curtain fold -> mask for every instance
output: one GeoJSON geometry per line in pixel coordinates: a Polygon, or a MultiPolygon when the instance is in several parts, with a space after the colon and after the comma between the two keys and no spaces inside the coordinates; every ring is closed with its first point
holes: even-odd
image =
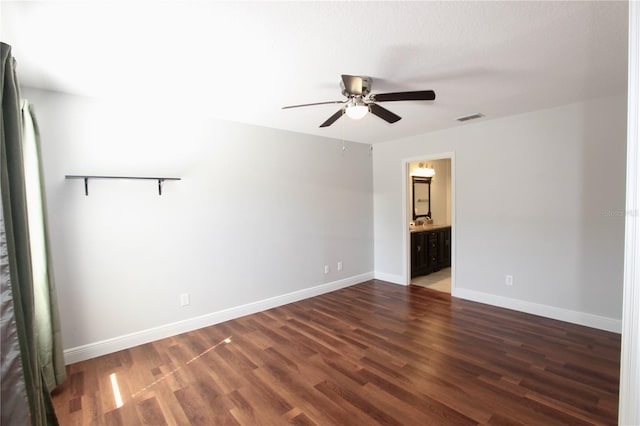
{"type": "Polygon", "coordinates": [[[0,425],[27,425],[30,421],[30,413],[29,404],[24,377],[25,373],[23,367],[20,346],[20,340],[15,319],[14,300],[12,289],[8,251],[3,210],[0,197],[0,319],[1,341],[0,346],[1,356],[0,360],[1,388],[0,425]]]}
{"type": "Polygon", "coordinates": [[[66,376],[63,355],[61,332],[54,278],[52,268],[47,226],[43,175],[40,158],[40,141],[39,132],[33,106],[26,100],[22,100],[23,151],[25,170],[25,182],[27,201],[27,208],[34,294],[34,310],[39,359],[43,377],[47,389],[50,393],[57,385],[62,383],[66,376]]]}
{"type": "MultiPolygon", "coordinates": [[[[42,193],[38,193],[41,200],[30,206],[28,199],[36,197],[34,186],[40,187],[41,177],[39,171],[37,140],[37,127],[33,127],[33,115],[28,107],[25,115],[21,109],[19,87],[10,46],[0,42],[1,111],[0,182],[3,228],[1,249],[6,251],[6,267],[2,266],[2,283],[8,283],[13,310],[5,309],[3,298],[3,314],[12,315],[7,321],[15,324],[19,346],[23,382],[29,408],[30,421],[32,425],[57,424],[49,392],[57,384],[65,378],[62,356],[55,290],[49,283],[53,285],[51,268],[47,266],[46,222],[44,218],[42,193]],[[33,169],[38,171],[35,177],[27,178],[33,174],[33,169]],[[33,154],[25,157],[25,149],[33,154]],[[34,154],[36,158],[35,166],[31,161],[34,154]],[[28,115],[28,122],[22,119],[28,115]],[[29,139],[23,139],[26,132],[29,139]],[[44,269],[41,265],[44,257],[44,269]]],[[[16,389],[5,389],[5,374],[14,378],[18,370],[2,368],[2,387],[3,395],[2,424],[13,424],[13,410],[18,408],[4,405],[5,392],[16,392],[16,389]]],[[[4,363],[4,352],[5,336],[3,327],[2,342],[4,363]]]]}

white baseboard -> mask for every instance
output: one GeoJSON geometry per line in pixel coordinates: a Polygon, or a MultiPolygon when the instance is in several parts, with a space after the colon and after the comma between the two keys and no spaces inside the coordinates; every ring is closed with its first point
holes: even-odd
{"type": "Polygon", "coordinates": [[[64,350],[65,363],[70,364],[122,350],[150,342],[223,322],[290,303],[309,298],[367,281],[373,279],[374,273],[370,272],[332,282],[266,299],[192,318],[133,333],[64,350]]]}
{"type": "Polygon", "coordinates": [[[374,278],[380,280],[396,284],[403,285],[407,285],[406,282],[405,277],[401,275],[390,274],[377,271],[375,271],[374,276],[374,278]]]}
{"type": "Polygon", "coordinates": [[[453,289],[452,296],[464,299],[532,314],[576,324],[598,329],[617,333],[621,333],[622,325],[621,320],[550,306],[491,294],[462,288],[453,289]]]}

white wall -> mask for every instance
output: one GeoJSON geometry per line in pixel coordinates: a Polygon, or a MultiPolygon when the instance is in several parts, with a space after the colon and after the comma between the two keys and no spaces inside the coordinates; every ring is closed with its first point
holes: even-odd
{"type": "Polygon", "coordinates": [[[344,152],[341,141],[234,123],[215,121],[188,105],[167,106],[131,99],[117,104],[25,88],[22,95],[34,102],[42,136],[43,157],[54,265],[60,303],[64,345],[68,362],[96,355],[329,290],[373,277],[372,159],[368,145],[348,143],[344,152]],[[65,180],[65,174],[168,176],[182,177],[180,182],[166,182],[161,197],[155,181],[89,181],[89,196],[85,197],[82,180],[65,180]],[[191,305],[182,308],[179,302],[181,293],[190,293],[191,305]],[[337,272],[337,261],[342,260],[345,268],[337,272]],[[324,264],[331,266],[330,274],[324,275],[324,264]]]}
{"type": "Polygon", "coordinates": [[[479,121],[432,133],[376,145],[374,149],[374,252],[376,276],[406,284],[406,236],[403,227],[403,173],[406,160],[447,152],[455,152],[454,181],[455,189],[454,216],[455,295],[608,329],[619,330],[621,316],[625,189],[626,100],[623,95],[493,120],[479,121]],[[504,285],[506,273],[514,276],[514,285],[510,287],[504,285]]]}

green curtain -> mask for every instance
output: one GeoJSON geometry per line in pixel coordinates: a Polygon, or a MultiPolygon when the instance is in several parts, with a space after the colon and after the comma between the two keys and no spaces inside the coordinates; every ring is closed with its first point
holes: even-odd
{"type": "Polygon", "coordinates": [[[66,376],[63,356],[62,341],[54,279],[51,265],[46,216],[46,210],[44,202],[44,187],[40,157],[40,141],[38,128],[33,107],[27,100],[23,100],[22,107],[23,139],[23,151],[25,170],[25,183],[27,200],[29,233],[34,294],[34,310],[39,359],[44,381],[49,392],[64,381],[66,376]]]}
{"type": "Polygon", "coordinates": [[[1,75],[2,121],[0,162],[2,210],[8,262],[8,270],[14,317],[19,345],[24,380],[32,425],[57,424],[50,397],[50,391],[65,379],[58,311],[48,246],[41,171],[39,159],[38,132],[32,109],[27,102],[21,109],[19,87],[10,46],[0,42],[1,75]]]}

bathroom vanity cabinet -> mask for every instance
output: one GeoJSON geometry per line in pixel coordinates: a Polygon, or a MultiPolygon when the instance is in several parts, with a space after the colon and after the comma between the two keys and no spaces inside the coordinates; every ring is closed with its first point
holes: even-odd
{"type": "Polygon", "coordinates": [[[432,226],[429,229],[411,230],[411,277],[428,274],[450,266],[451,264],[451,226],[432,226]]]}

